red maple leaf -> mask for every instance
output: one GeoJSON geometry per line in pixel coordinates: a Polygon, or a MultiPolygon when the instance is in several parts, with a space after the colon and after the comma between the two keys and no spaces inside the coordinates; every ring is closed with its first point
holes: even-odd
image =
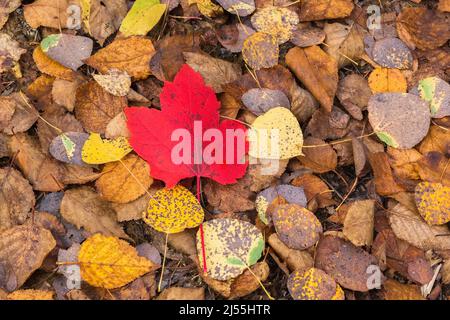
{"type": "Polygon", "coordinates": [[[160,95],[161,111],[144,107],[132,107],[125,110],[128,128],[130,132],[130,144],[137,154],[149,163],[152,177],[164,181],[169,188],[173,187],[182,179],[192,177],[206,177],[214,180],[221,184],[229,184],[234,183],[245,174],[248,164],[244,159],[239,159],[238,144],[245,145],[245,154],[248,150],[248,143],[245,139],[246,127],[236,121],[228,120],[220,121],[219,111],[220,105],[212,88],[206,86],[202,77],[189,66],[184,64],[172,82],[165,82],[164,87],[160,95]],[[233,160],[227,163],[216,163],[208,164],[203,161],[195,161],[195,157],[201,157],[205,149],[211,142],[202,140],[203,134],[209,129],[218,129],[226,139],[226,129],[239,130],[245,134],[235,137],[231,142],[221,141],[224,162],[227,154],[233,155],[233,160]],[[172,135],[176,129],[186,129],[191,137],[191,153],[190,160],[185,163],[175,163],[172,158],[172,152],[180,140],[172,141],[172,135]],[[194,120],[201,124],[201,132],[194,133],[194,120]]]}

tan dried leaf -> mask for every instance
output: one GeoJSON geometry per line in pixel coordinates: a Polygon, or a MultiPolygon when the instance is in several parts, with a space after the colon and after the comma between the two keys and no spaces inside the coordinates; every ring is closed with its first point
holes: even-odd
{"type": "Polygon", "coordinates": [[[374,226],[374,222],[375,200],[359,200],[350,204],[346,215],[344,221],[343,233],[346,238],[351,241],[354,245],[359,246],[371,246],[373,239],[374,226]]]}

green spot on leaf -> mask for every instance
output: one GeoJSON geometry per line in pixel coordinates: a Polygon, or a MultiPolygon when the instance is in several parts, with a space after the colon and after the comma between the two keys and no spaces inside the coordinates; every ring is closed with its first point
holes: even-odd
{"type": "Polygon", "coordinates": [[[236,257],[232,257],[227,259],[227,263],[231,265],[243,266],[245,265],[242,260],[236,257]]]}
{"type": "Polygon", "coordinates": [[[397,143],[391,135],[385,132],[377,132],[377,134],[378,138],[388,145],[395,148],[398,148],[399,144],[397,143]]]}
{"type": "Polygon", "coordinates": [[[61,34],[53,34],[48,36],[41,41],[41,48],[43,52],[48,52],[49,49],[57,46],[60,40],[61,36],[61,34]]]}
{"type": "Polygon", "coordinates": [[[251,266],[257,262],[261,256],[262,252],[264,248],[264,243],[263,239],[259,239],[255,247],[253,247],[250,251],[248,258],[248,265],[251,266]]]}
{"type": "Polygon", "coordinates": [[[67,156],[70,161],[73,158],[76,147],[76,145],[67,135],[63,134],[61,136],[62,142],[66,151],[67,156]]]}

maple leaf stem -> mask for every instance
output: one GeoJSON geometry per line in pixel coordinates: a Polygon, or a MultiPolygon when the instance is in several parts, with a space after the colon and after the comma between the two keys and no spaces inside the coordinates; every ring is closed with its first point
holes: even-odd
{"type": "MultiPolygon", "coordinates": [[[[206,253],[204,236],[203,223],[199,226],[201,242],[202,255],[203,265],[203,269],[204,273],[208,273],[207,272],[206,253]]],[[[200,204],[201,198],[201,177],[197,175],[196,180],[197,198],[200,204]]]]}

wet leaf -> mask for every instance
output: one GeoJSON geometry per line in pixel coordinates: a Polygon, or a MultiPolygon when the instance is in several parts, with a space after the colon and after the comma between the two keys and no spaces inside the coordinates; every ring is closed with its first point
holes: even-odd
{"type": "Polygon", "coordinates": [[[304,49],[296,47],[289,50],[286,56],[286,63],[291,70],[320,103],[321,105],[326,111],[331,112],[334,98],[337,89],[338,79],[338,69],[336,61],[317,46],[313,46],[304,49]]]}
{"type": "Polygon", "coordinates": [[[279,90],[274,90],[266,88],[253,88],[248,91],[242,95],[242,101],[246,107],[256,115],[261,115],[273,108],[280,107],[284,107],[290,109],[290,104],[289,100],[283,92],[279,90]]]}
{"type": "Polygon", "coordinates": [[[270,34],[276,38],[278,44],[282,44],[288,41],[292,36],[293,32],[296,28],[299,21],[298,15],[293,11],[287,8],[279,7],[274,7],[270,6],[262,9],[257,10],[255,14],[252,15],[251,20],[252,26],[259,32],[270,34]]]}
{"type": "Polygon", "coordinates": [[[96,81],[92,80],[79,86],[76,93],[76,103],[74,111],[76,117],[82,124],[86,131],[90,132],[94,132],[102,134],[104,133],[109,122],[126,107],[127,101],[125,97],[115,96],[105,91],[96,81]]]}
{"type": "Polygon", "coordinates": [[[400,70],[396,69],[382,68],[375,68],[371,73],[368,79],[369,86],[374,94],[377,93],[394,92],[407,93],[407,83],[406,79],[400,70]]]}
{"type": "Polygon", "coordinates": [[[100,135],[95,133],[91,133],[91,134],[83,146],[82,153],[82,159],[85,163],[92,164],[101,164],[118,161],[132,151],[127,139],[122,137],[117,138],[113,140],[102,139],[100,135]]]}
{"type": "Polygon", "coordinates": [[[108,237],[100,234],[97,234],[85,240],[81,246],[78,256],[78,261],[81,271],[81,277],[92,286],[110,289],[118,288],[127,284],[152,270],[155,266],[151,261],[138,255],[135,248],[131,247],[128,243],[115,237],[108,237]]]}
{"type": "Polygon", "coordinates": [[[375,204],[374,200],[358,200],[351,203],[349,207],[346,215],[344,221],[343,233],[345,237],[349,240],[356,246],[370,246],[373,240],[374,218],[375,204]]]}
{"type": "Polygon", "coordinates": [[[419,90],[421,98],[430,103],[431,114],[433,118],[441,118],[450,115],[450,85],[443,80],[437,77],[430,77],[419,81],[419,90]]]}
{"type": "Polygon", "coordinates": [[[103,168],[101,177],[96,182],[96,187],[98,192],[103,199],[116,203],[127,203],[132,201],[143,195],[153,182],[153,180],[150,176],[150,169],[147,163],[136,155],[132,154],[128,154],[121,162],[115,162],[107,163],[103,168]]]}
{"type": "Polygon", "coordinates": [[[411,148],[418,144],[426,135],[428,131],[430,123],[430,116],[429,107],[418,97],[412,94],[392,93],[382,93],[372,96],[368,104],[369,118],[370,123],[380,140],[395,148],[406,149],[411,148]]]}
{"type": "Polygon", "coordinates": [[[0,230],[4,230],[12,227],[16,225],[23,224],[30,215],[35,203],[35,198],[32,187],[26,179],[24,179],[20,172],[13,168],[0,168],[0,230]]]}
{"type": "Polygon", "coordinates": [[[137,35],[145,35],[152,30],[154,26],[158,23],[161,18],[166,10],[167,6],[166,4],[160,4],[159,0],[138,0],[133,3],[133,5],[122,22],[119,30],[125,37],[137,35]]]}
{"type": "Polygon", "coordinates": [[[279,49],[276,38],[272,35],[260,32],[256,32],[251,35],[244,41],[242,51],[242,55],[244,60],[252,69],[259,70],[263,68],[269,68],[275,66],[278,62],[279,53],[279,49]]]}
{"type": "Polygon", "coordinates": [[[256,119],[253,123],[251,129],[248,131],[250,143],[249,155],[256,158],[271,159],[288,159],[302,154],[303,136],[300,126],[296,118],[288,109],[281,107],[271,109],[256,119]]]}
{"type": "Polygon", "coordinates": [[[202,208],[198,201],[192,193],[184,187],[179,184],[172,189],[165,188],[157,191],[148,203],[148,207],[143,219],[146,223],[158,231],[166,233],[176,233],[181,232],[187,228],[195,228],[203,222],[204,217],[204,213],[202,208]]]}
{"type": "Polygon", "coordinates": [[[128,239],[122,228],[116,221],[116,215],[110,204],[102,199],[100,197],[94,190],[89,187],[84,186],[65,191],[60,210],[62,217],[74,225],[79,229],[82,227],[87,231],[93,234],[98,232],[107,235],[115,236],[128,239]]]}
{"type": "MultiPolygon", "coordinates": [[[[236,277],[243,273],[245,269],[255,264],[261,256],[264,246],[264,241],[261,232],[253,225],[247,222],[235,219],[215,219],[208,221],[203,224],[203,228],[205,244],[206,262],[208,269],[207,274],[214,279],[221,280],[228,280],[236,277]]],[[[202,258],[201,249],[200,230],[197,234],[197,250],[199,253],[198,257],[202,266],[202,258]]]]}
{"type": "Polygon", "coordinates": [[[320,222],[314,214],[307,209],[295,204],[285,204],[281,205],[278,205],[274,210],[272,214],[272,219],[277,233],[280,239],[289,247],[293,249],[302,250],[306,249],[314,245],[318,240],[323,230],[320,222]]]}
{"type": "Polygon", "coordinates": [[[93,41],[89,38],[80,36],[76,36],[68,34],[63,34],[52,34],[48,36],[41,41],[40,48],[48,57],[66,67],[75,71],[84,64],[84,60],[90,57],[93,47],[93,41]]]}
{"type": "Polygon", "coordinates": [[[133,79],[137,80],[146,78],[151,74],[150,67],[150,60],[154,54],[155,50],[151,41],[151,40],[143,37],[134,36],[124,39],[117,39],[107,46],[96,53],[85,61],[86,64],[96,69],[105,75],[112,69],[116,69],[128,73],[133,79]]]}
{"type": "Polygon", "coordinates": [[[441,183],[420,182],[415,189],[415,201],[419,212],[426,222],[431,225],[441,225],[450,221],[450,187],[442,185],[441,183]]]}
{"type": "Polygon", "coordinates": [[[333,278],[320,269],[315,268],[311,268],[305,272],[297,271],[290,274],[287,285],[289,291],[294,300],[344,300],[345,296],[341,287],[335,282],[333,278]]]}
{"type": "Polygon", "coordinates": [[[372,50],[372,56],[375,62],[376,62],[381,66],[386,68],[405,69],[409,69],[412,67],[413,59],[412,53],[409,49],[400,39],[396,38],[385,38],[375,42],[374,46],[372,50]]]}

